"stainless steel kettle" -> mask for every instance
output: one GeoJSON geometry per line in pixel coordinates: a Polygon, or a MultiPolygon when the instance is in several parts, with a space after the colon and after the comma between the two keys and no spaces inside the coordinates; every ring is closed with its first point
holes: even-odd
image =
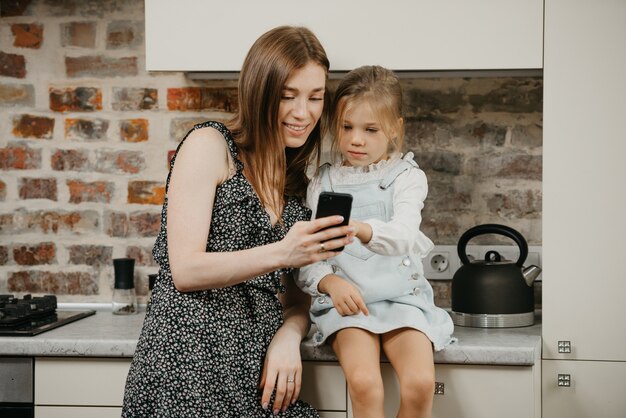
{"type": "Polygon", "coordinates": [[[521,234],[508,226],[497,224],[483,224],[471,228],[462,235],[458,243],[457,249],[462,265],[453,277],[451,298],[452,318],[455,325],[491,328],[528,326],[534,324],[534,296],[533,283],[542,270],[537,266],[524,267],[523,264],[528,254],[528,244],[521,234]],[[484,260],[470,261],[466,253],[466,246],[471,239],[482,234],[498,234],[513,239],[521,251],[517,261],[504,260],[497,251],[487,251],[484,260]]]}

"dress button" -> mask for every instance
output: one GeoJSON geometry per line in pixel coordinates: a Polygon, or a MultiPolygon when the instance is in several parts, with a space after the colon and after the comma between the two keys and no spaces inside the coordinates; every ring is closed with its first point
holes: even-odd
{"type": "Polygon", "coordinates": [[[317,298],[317,302],[320,304],[324,304],[328,303],[327,300],[326,296],[320,296],[317,298]]]}
{"type": "Polygon", "coordinates": [[[313,337],[315,341],[315,342],[320,343],[323,341],[323,334],[319,331],[315,333],[313,337]]]}
{"type": "Polygon", "coordinates": [[[420,277],[418,273],[413,273],[410,277],[409,281],[410,280],[414,280],[416,281],[420,279],[420,277]]]}
{"type": "Polygon", "coordinates": [[[411,264],[411,259],[410,261],[409,257],[406,257],[402,260],[401,265],[402,265],[406,267],[409,267],[411,264]]]}
{"type": "Polygon", "coordinates": [[[342,271],[340,267],[335,265],[332,265],[332,269],[335,274],[342,271]]]}
{"type": "Polygon", "coordinates": [[[414,296],[418,296],[421,292],[421,289],[417,287],[413,289],[412,293],[414,296]]]}

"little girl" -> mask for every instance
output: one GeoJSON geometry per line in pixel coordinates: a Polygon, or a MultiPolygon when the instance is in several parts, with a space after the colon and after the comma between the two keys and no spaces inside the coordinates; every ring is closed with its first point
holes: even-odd
{"type": "Polygon", "coordinates": [[[350,72],[339,85],[334,101],[332,126],[334,137],[331,152],[337,163],[323,165],[308,187],[307,202],[315,214],[319,194],[323,191],[350,193],[353,197],[351,224],[358,239],[349,245],[335,258],[303,267],[298,276],[299,287],[314,297],[310,314],[319,331],[313,336],[317,345],[329,339],[346,376],[355,418],[384,417],[383,406],[384,391],[380,368],[380,352],[381,348],[395,370],[400,382],[401,402],[398,417],[430,417],[434,392],[434,369],[433,350],[440,350],[452,341],[453,324],[448,314],[434,305],[432,288],[425,278],[421,259],[433,249],[433,242],[420,231],[421,210],[428,191],[426,177],[415,162],[411,153],[401,156],[403,136],[402,97],[400,84],[393,72],[378,66],[364,66],[350,72]]]}

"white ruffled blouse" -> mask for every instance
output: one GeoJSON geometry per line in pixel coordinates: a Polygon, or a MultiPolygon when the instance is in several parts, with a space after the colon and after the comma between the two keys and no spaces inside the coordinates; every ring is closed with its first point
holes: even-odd
{"type": "MultiPolygon", "coordinates": [[[[396,255],[411,254],[423,258],[433,249],[434,245],[430,239],[420,231],[421,214],[428,191],[427,179],[425,173],[421,169],[406,170],[395,179],[393,193],[393,217],[388,223],[377,219],[366,219],[361,221],[369,224],[373,230],[371,240],[365,246],[368,250],[381,255],[396,255]]],[[[402,161],[402,155],[398,153],[393,155],[388,159],[363,167],[344,166],[340,164],[333,165],[330,170],[330,179],[332,185],[353,185],[382,179],[402,161]]],[[[326,263],[317,263],[304,269],[306,285],[302,289],[314,296],[320,295],[317,285],[325,275],[333,273],[332,266],[326,263]]],[[[309,184],[307,191],[307,205],[313,212],[313,218],[316,212],[318,197],[322,190],[321,179],[316,175],[309,184]]],[[[413,158],[413,153],[408,153],[403,159],[413,158]]]]}

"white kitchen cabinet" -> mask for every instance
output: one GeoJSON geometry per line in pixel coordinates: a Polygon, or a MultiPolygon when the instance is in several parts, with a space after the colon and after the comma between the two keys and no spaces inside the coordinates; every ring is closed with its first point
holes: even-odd
{"type": "Polygon", "coordinates": [[[343,372],[341,368],[337,362],[321,362],[305,361],[303,364],[303,378],[300,397],[320,411],[321,418],[345,418],[347,409],[347,386],[343,372]]]}
{"type": "MultiPolygon", "coordinates": [[[[540,399],[540,366],[511,366],[436,364],[436,381],[441,393],[434,396],[432,418],[460,417],[467,418],[541,418],[540,399]]],[[[383,380],[385,387],[385,416],[390,417],[396,416],[400,402],[399,382],[393,369],[389,363],[382,363],[383,380]]],[[[348,417],[352,417],[350,410],[348,417]]]]}
{"type": "Polygon", "coordinates": [[[125,383],[129,368],[131,359],[85,358],[74,358],[70,357],[56,358],[35,358],[35,418],[87,417],[102,418],[117,417],[121,416],[121,408],[125,383]]]}
{"type": "Polygon", "coordinates": [[[313,3],[298,5],[289,0],[250,1],[246,0],[212,1],[200,0],[145,0],[146,39],[146,68],[151,71],[201,71],[224,72],[239,71],[245,55],[254,41],[264,32],[274,27],[286,24],[306,26],[315,32],[328,54],[332,70],[345,71],[367,64],[379,64],[395,70],[537,69],[543,67],[543,0],[397,0],[393,2],[383,2],[379,0],[318,0],[313,3]]]}
{"type": "Polygon", "coordinates": [[[542,392],[544,397],[543,406],[543,413],[545,417],[590,418],[588,417],[616,418],[624,418],[626,411],[626,362],[543,360],[542,392]]]}
{"type": "MultiPolygon", "coordinates": [[[[125,383],[131,360],[127,358],[112,359],[108,358],[75,358],[71,357],[55,358],[42,357],[35,360],[35,401],[37,418],[67,418],[91,416],[97,418],[120,417],[125,383]],[[63,379],[60,385],[59,378],[63,379]]],[[[303,382],[300,397],[319,409],[322,418],[345,418],[347,407],[347,387],[341,367],[335,362],[313,362],[305,361],[303,365],[303,382]]]]}
{"type": "Polygon", "coordinates": [[[75,407],[53,406],[35,406],[35,417],[38,418],[120,418],[122,411],[122,407],[75,407]]]}
{"type": "Polygon", "coordinates": [[[433,418],[461,417],[474,418],[540,418],[540,373],[539,366],[490,366],[468,365],[436,365],[436,381],[443,384],[443,394],[434,396],[433,411],[433,418]]]}
{"type": "MultiPolygon", "coordinates": [[[[53,358],[44,357],[35,359],[35,418],[75,418],[88,416],[96,418],[120,417],[125,381],[131,359],[89,358],[53,358]],[[62,385],[58,382],[62,376],[62,385]]],[[[490,366],[437,364],[436,369],[436,380],[444,384],[444,395],[435,395],[433,418],[455,417],[476,418],[502,417],[515,418],[539,418],[539,388],[540,380],[538,366],[490,366]]],[[[301,398],[318,409],[322,418],[352,418],[346,381],[342,370],[337,362],[304,361],[301,398]]],[[[385,410],[387,416],[395,416],[399,403],[399,386],[394,372],[389,363],[383,363],[382,368],[385,387],[385,410]]]]}
{"type": "Polygon", "coordinates": [[[624,122],[626,118],[626,2],[617,0],[585,1],[545,0],[545,9],[543,203],[543,357],[544,369],[542,397],[545,417],[624,417],[625,412],[626,330],[622,322],[626,281],[624,273],[626,185],[624,122]],[[571,374],[573,386],[554,389],[559,374],[571,374]]]}

